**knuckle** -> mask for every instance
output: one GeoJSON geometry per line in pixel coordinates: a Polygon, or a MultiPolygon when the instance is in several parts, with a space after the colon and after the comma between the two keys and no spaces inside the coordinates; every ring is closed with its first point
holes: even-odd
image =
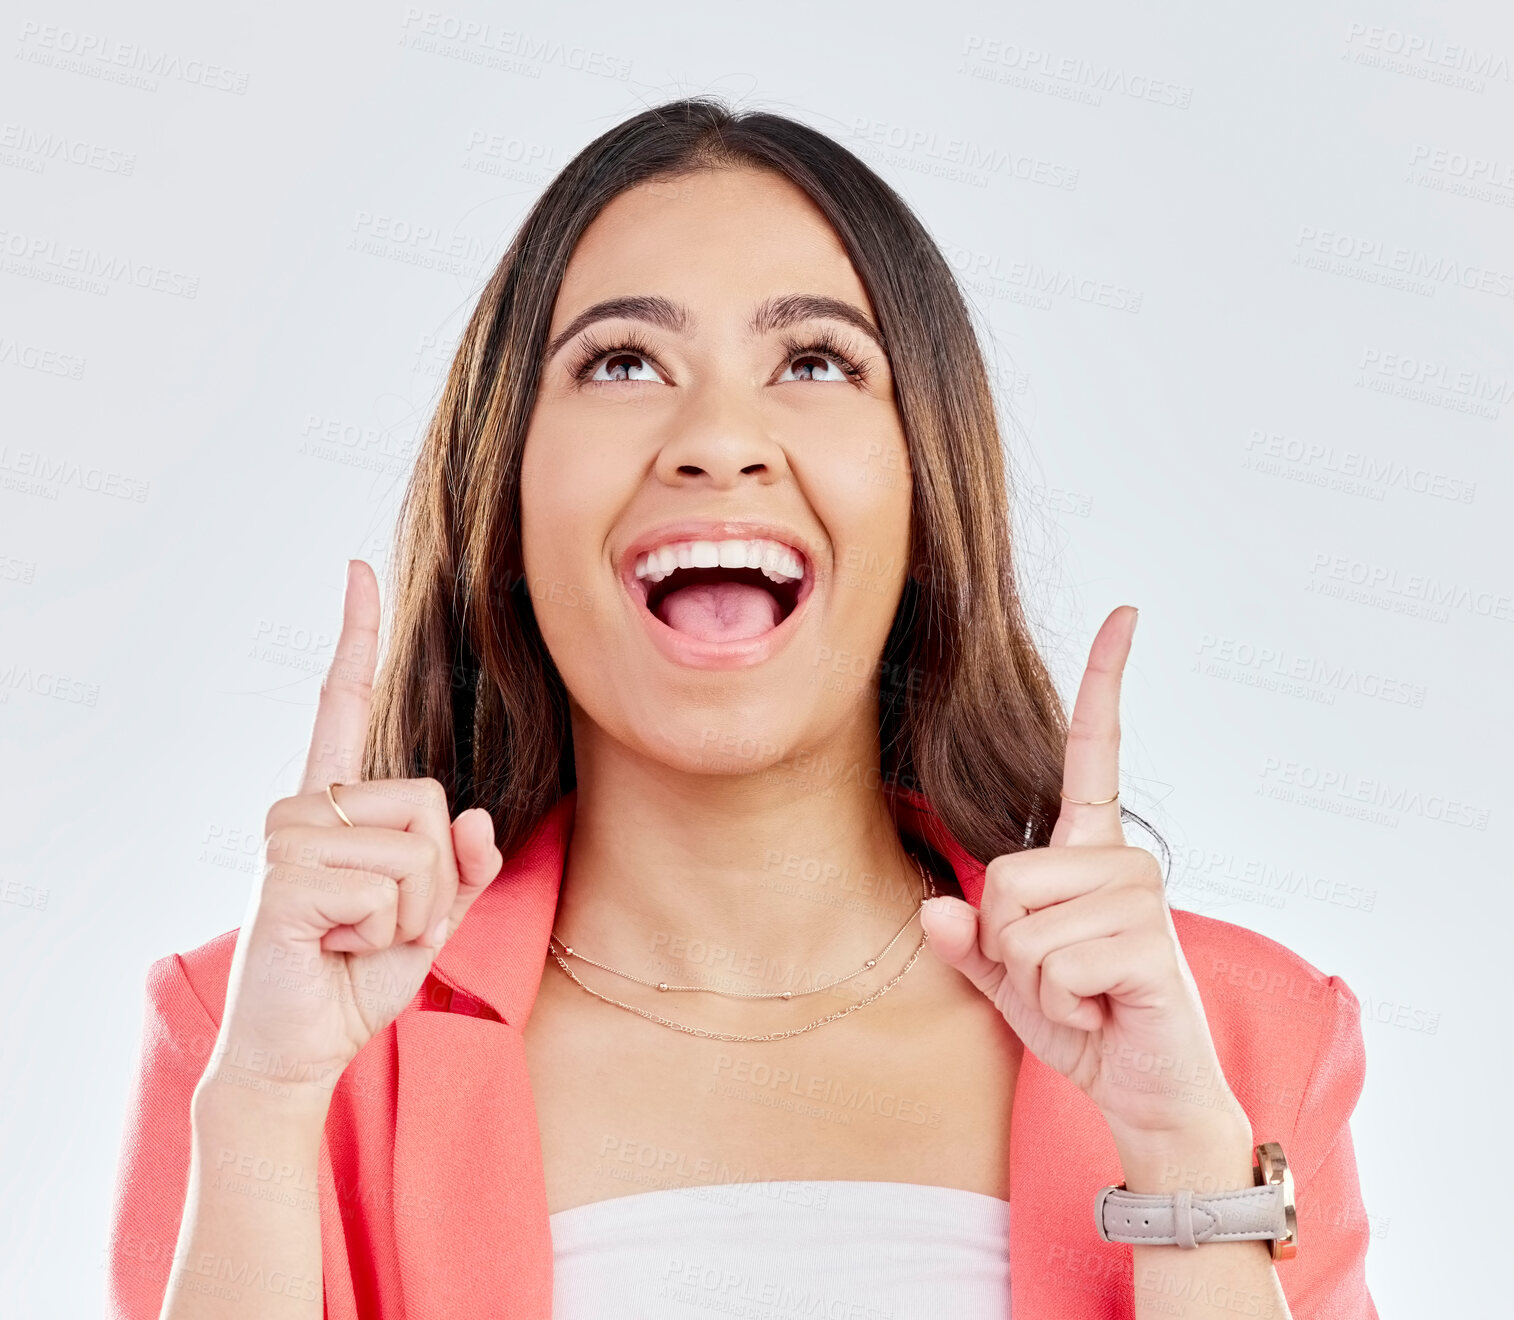
{"type": "Polygon", "coordinates": [[[1164,890],[1159,887],[1152,887],[1143,890],[1153,924],[1162,924],[1165,928],[1165,922],[1168,912],[1168,904],[1164,890]]]}
{"type": "Polygon", "coordinates": [[[435,777],[425,776],[413,781],[421,795],[422,804],[429,809],[446,811],[447,806],[447,795],[444,786],[435,777]]]}
{"type": "Polygon", "coordinates": [[[280,826],[282,822],[290,816],[292,798],[281,798],[272,804],[265,815],[263,833],[265,838],[280,826]]]}
{"type": "Polygon", "coordinates": [[[1010,923],[1002,932],[1000,938],[1000,947],[1004,961],[1012,961],[1020,966],[1036,961],[1036,947],[1032,931],[1028,930],[1025,921],[1010,923]]]}
{"type": "Polygon", "coordinates": [[[1124,887],[1122,892],[1124,904],[1133,922],[1142,925],[1149,925],[1165,912],[1165,903],[1161,892],[1144,883],[1138,883],[1124,887]]]}
{"type": "Polygon", "coordinates": [[[1154,888],[1159,890],[1166,884],[1162,865],[1156,856],[1148,849],[1136,847],[1126,849],[1131,855],[1129,863],[1133,874],[1137,879],[1154,888]]]}
{"type": "Polygon", "coordinates": [[[408,891],[425,897],[434,892],[438,879],[443,873],[443,856],[441,848],[437,841],[427,836],[418,850],[415,867],[407,877],[408,891]]]}
{"type": "Polygon", "coordinates": [[[416,837],[419,845],[418,850],[418,861],[425,870],[429,871],[437,869],[443,860],[443,850],[440,841],[431,835],[418,835],[416,837]]]}
{"type": "Polygon", "coordinates": [[[271,866],[287,865],[292,859],[295,842],[292,830],[284,826],[276,826],[264,834],[264,861],[271,866]]]}
{"type": "Polygon", "coordinates": [[[375,911],[386,916],[397,912],[399,906],[400,888],[394,877],[382,874],[373,874],[367,878],[375,886],[377,899],[375,911]]]}
{"type": "Polygon", "coordinates": [[[1041,980],[1043,995],[1048,989],[1061,988],[1069,969],[1069,961],[1064,950],[1056,950],[1046,956],[1041,963],[1041,980]]]}
{"type": "Polygon", "coordinates": [[[1003,903],[1018,903],[1025,889],[1027,869],[1019,854],[1003,854],[991,860],[985,870],[984,898],[986,902],[991,891],[996,901],[1003,903]]]}

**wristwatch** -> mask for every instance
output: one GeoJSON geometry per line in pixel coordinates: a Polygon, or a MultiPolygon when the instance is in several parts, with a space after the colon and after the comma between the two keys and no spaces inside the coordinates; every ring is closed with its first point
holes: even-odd
{"type": "Polygon", "coordinates": [[[1107,1242],[1135,1245],[1173,1245],[1190,1248],[1209,1241],[1268,1240],[1272,1260],[1291,1259],[1297,1252],[1297,1230],[1293,1179],[1280,1143],[1266,1142],[1254,1147],[1256,1187],[1198,1195],[1186,1187],[1168,1195],[1127,1192],[1123,1184],[1103,1188],[1096,1197],[1095,1216],[1100,1237],[1107,1242]]]}

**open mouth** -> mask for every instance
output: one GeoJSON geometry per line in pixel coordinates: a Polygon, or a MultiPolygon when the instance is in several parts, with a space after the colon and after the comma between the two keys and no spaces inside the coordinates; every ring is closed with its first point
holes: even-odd
{"type": "Polygon", "coordinates": [[[807,592],[810,576],[806,559],[795,549],[772,540],[687,541],[665,544],[635,559],[633,580],[644,607],[664,626],[695,641],[716,644],[744,641],[761,637],[779,627],[794,611],[807,592]]]}
{"type": "Polygon", "coordinates": [[[776,584],[754,568],[680,568],[648,589],[646,607],[662,622],[675,630],[708,642],[738,640],[760,635],[778,626],[796,606],[800,580],[776,584]]]}

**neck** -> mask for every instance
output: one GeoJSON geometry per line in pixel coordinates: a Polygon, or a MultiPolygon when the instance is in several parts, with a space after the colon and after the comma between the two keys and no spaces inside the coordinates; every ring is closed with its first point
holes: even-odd
{"type": "MultiPolygon", "coordinates": [[[[924,881],[900,839],[878,776],[878,753],[814,752],[748,776],[687,773],[637,756],[591,727],[575,730],[577,801],[555,925],[557,938],[589,958],[642,979],[752,993],[807,990],[853,972],[880,951],[917,911],[924,881]]],[[[920,939],[915,921],[887,953],[887,967],[897,970],[920,939]]],[[[594,985],[618,997],[632,997],[639,987],[600,972],[594,985]]],[[[712,996],[678,996],[678,1006],[711,1004],[712,996]]],[[[824,1012],[826,996],[816,995],[806,1005],[824,1012]]]]}

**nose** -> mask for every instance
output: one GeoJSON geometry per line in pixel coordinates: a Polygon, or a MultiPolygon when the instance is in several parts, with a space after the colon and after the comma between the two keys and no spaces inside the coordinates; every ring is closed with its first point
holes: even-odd
{"type": "Polygon", "coordinates": [[[671,487],[702,483],[716,490],[732,489],[751,479],[764,486],[778,481],[788,472],[784,451],[769,431],[757,401],[739,398],[739,388],[711,383],[700,389],[689,389],[660,450],[655,467],[657,477],[671,487]]]}

